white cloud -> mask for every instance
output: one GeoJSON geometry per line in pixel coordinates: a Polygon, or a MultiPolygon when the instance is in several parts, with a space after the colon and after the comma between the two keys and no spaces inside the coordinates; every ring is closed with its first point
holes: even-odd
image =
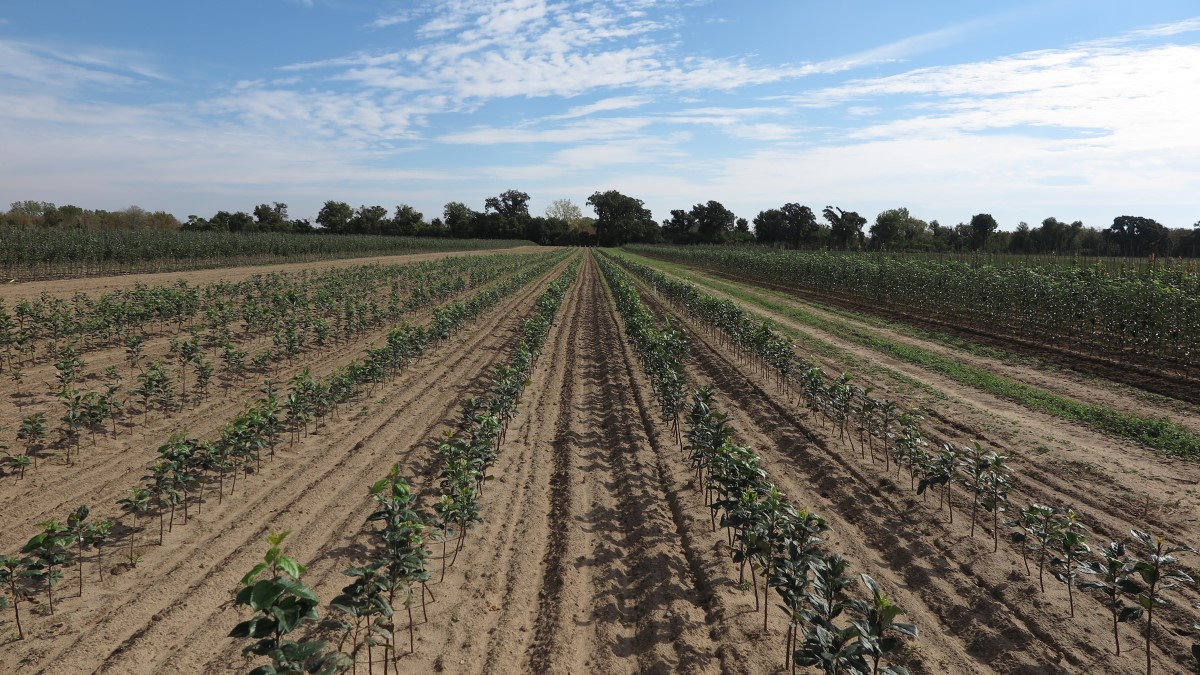
{"type": "Polygon", "coordinates": [[[406,23],[413,20],[413,16],[409,13],[404,12],[386,15],[382,15],[373,20],[369,25],[374,28],[385,28],[406,23]]]}
{"type": "Polygon", "coordinates": [[[609,140],[634,136],[655,121],[647,117],[620,117],[588,120],[557,128],[545,129],[500,128],[483,126],[459,132],[455,132],[439,136],[437,140],[444,143],[486,145],[505,144],[552,143],[575,143],[587,141],[609,140]]]}
{"type": "Polygon", "coordinates": [[[598,112],[605,112],[642,107],[653,100],[647,96],[623,96],[603,99],[587,105],[573,107],[561,114],[546,116],[544,120],[562,120],[588,116],[598,112]]]}

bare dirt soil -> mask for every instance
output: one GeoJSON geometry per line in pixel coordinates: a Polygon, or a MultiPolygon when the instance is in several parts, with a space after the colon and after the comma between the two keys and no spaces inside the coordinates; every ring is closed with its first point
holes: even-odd
{"type": "MultiPolygon", "coordinates": [[[[723,532],[712,532],[707,507],[629,343],[595,263],[588,256],[551,332],[483,496],[484,522],[471,531],[457,561],[440,582],[441,547],[432,547],[433,603],[417,615],[415,655],[400,657],[400,672],[501,673],[784,673],[786,620],[772,599],[765,628],[751,592],[740,588],[723,532]]],[[[137,569],[121,564],[122,537],[106,554],[105,581],[97,584],[90,556],[83,598],[74,597],[75,570],[66,571],[53,616],[39,616],[23,605],[29,639],[17,642],[10,611],[0,612],[0,673],[233,673],[251,667],[227,632],[246,616],[231,605],[240,577],[263,556],[266,533],[292,528],[285,549],[309,568],[304,580],[327,602],[350,580],[341,571],[362,561],[367,547],[368,486],[397,462],[428,504],[437,490],[436,438],[456,424],[462,399],[484,393],[489,369],[516,345],[516,329],[554,273],[516,293],[460,334],[306,438],[288,445],[218,505],[213,497],[157,544],[157,522],[139,537],[137,569]]],[[[659,312],[683,323],[693,341],[687,368],[691,386],[712,382],[742,441],[762,455],[770,477],[795,502],[830,520],[829,548],[848,556],[855,571],[874,575],[922,632],[901,659],[914,673],[1141,673],[1140,624],[1122,625],[1123,656],[1114,656],[1108,614],[1096,597],[1077,592],[1076,618],[1069,618],[1065,586],[1047,576],[1044,595],[1011,544],[992,554],[990,519],[970,537],[969,502],[958,488],[953,525],[933,494],[927,502],[909,490],[909,478],[864,459],[722,342],[650,296],[645,299],[659,312]]],[[[1080,511],[1096,546],[1137,526],[1195,542],[1198,528],[1195,487],[1200,470],[1062,421],[1038,415],[821,334],[855,355],[893,367],[947,393],[930,432],[958,443],[975,438],[1012,457],[1019,477],[1017,503],[1071,504],[1080,511]]],[[[0,552],[11,553],[45,520],[87,502],[103,516],[143,472],[157,445],[176,427],[201,436],[221,426],[254,388],[171,419],[125,428],[110,447],[87,448],[74,467],[51,463],[23,481],[0,480],[0,552]]],[[[1187,672],[1189,605],[1200,598],[1191,592],[1178,597],[1182,607],[1156,613],[1155,672],[1187,672]]],[[[323,372],[361,352],[362,343],[300,358],[323,372]]],[[[886,398],[896,382],[880,376],[875,393],[886,398]]],[[[895,390],[903,404],[913,392],[895,390]]]]}

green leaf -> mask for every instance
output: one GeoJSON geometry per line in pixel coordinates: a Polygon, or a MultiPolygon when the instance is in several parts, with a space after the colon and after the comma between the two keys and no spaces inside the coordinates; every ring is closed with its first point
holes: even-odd
{"type": "Polygon", "coordinates": [[[250,599],[250,606],[257,611],[262,611],[272,607],[283,592],[287,590],[284,585],[273,580],[265,579],[255,583],[252,589],[250,599]]]}
{"type": "Polygon", "coordinates": [[[255,578],[269,566],[265,562],[256,564],[241,580],[242,585],[249,586],[254,583],[255,578]]]}
{"type": "Polygon", "coordinates": [[[1136,606],[1125,606],[1118,612],[1117,619],[1118,622],[1126,622],[1138,619],[1143,615],[1143,608],[1136,606]]]}
{"type": "Polygon", "coordinates": [[[286,574],[294,579],[299,579],[304,572],[305,568],[290,557],[280,556],[276,564],[278,568],[286,574]]]}

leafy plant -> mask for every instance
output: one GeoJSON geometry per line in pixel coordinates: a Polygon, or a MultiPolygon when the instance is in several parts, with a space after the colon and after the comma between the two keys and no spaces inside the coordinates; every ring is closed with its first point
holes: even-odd
{"type": "Polygon", "coordinates": [[[256,640],[242,650],[245,655],[265,656],[271,659],[271,663],[251,670],[251,675],[278,675],[307,672],[324,674],[342,672],[351,664],[344,654],[326,651],[328,646],[325,641],[294,641],[286,638],[305,622],[316,622],[319,618],[316,609],[320,603],[316,594],[299,580],[306,568],[282,553],[281,544],[291,531],[267,535],[269,546],[263,562],[257,564],[241,580],[242,585],[234,601],[235,605],[248,607],[257,614],[253,618],[239,623],[229,633],[230,637],[256,640]]]}
{"type": "Polygon", "coordinates": [[[62,578],[61,568],[70,562],[70,554],[67,547],[73,542],[73,536],[68,527],[57,521],[52,519],[42,523],[43,530],[28,541],[21,552],[30,554],[35,561],[26,568],[32,576],[40,577],[45,584],[50,614],[54,614],[53,588],[62,578]]]}
{"type": "Polygon", "coordinates": [[[1121,654],[1121,649],[1118,628],[1120,623],[1131,621],[1141,617],[1144,611],[1142,607],[1125,605],[1121,599],[1121,593],[1135,595],[1141,591],[1141,587],[1137,581],[1130,576],[1134,573],[1134,561],[1127,556],[1125,542],[1115,540],[1100,550],[1101,560],[1092,560],[1081,564],[1080,571],[1086,574],[1099,576],[1099,579],[1080,581],[1078,585],[1082,588],[1102,590],[1106,596],[1105,605],[1112,613],[1114,642],[1117,656],[1121,654]]]}
{"type": "Polygon", "coordinates": [[[891,673],[897,675],[907,672],[903,668],[894,666],[880,670],[879,663],[882,658],[902,646],[903,639],[891,634],[896,633],[914,638],[918,637],[918,630],[913,624],[896,623],[895,619],[903,614],[903,610],[886,597],[877,582],[870,575],[862,574],[861,578],[871,593],[871,598],[867,601],[857,601],[854,607],[862,618],[851,619],[851,625],[857,630],[860,646],[865,655],[871,660],[870,674],[891,673]]]}
{"type": "Polygon", "coordinates": [[[1075,617],[1073,591],[1078,575],[1082,568],[1079,560],[1091,552],[1091,548],[1087,545],[1082,524],[1078,522],[1075,511],[1068,509],[1055,520],[1054,527],[1055,556],[1051,561],[1054,577],[1067,585],[1071,617],[1075,617]]]}
{"type": "Polygon", "coordinates": [[[19,559],[14,557],[0,555],[0,585],[6,586],[11,599],[11,605],[13,609],[19,639],[25,639],[20,617],[19,603],[25,599],[25,594],[18,582],[26,570],[33,562],[30,558],[19,559]]]}
{"type": "Polygon", "coordinates": [[[1179,583],[1194,584],[1194,580],[1185,571],[1178,569],[1180,562],[1174,554],[1182,552],[1195,552],[1190,546],[1179,544],[1168,544],[1163,537],[1153,537],[1146,532],[1135,529],[1131,531],[1134,538],[1144,548],[1145,558],[1135,559],[1132,570],[1139,575],[1144,585],[1136,595],[1137,602],[1146,612],[1145,642],[1146,646],[1146,669],[1147,675],[1151,674],[1151,641],[1153,617],[1153,611],[1156,606],[1168,606],[1174,604],[1171,600],[1162,596],[1163,592],[1177,588],[1179,583]]]}

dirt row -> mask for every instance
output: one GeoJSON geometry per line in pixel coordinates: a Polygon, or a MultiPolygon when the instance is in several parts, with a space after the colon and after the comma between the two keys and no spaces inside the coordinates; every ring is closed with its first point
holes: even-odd
{"type": "MultiPolygon", "coordinates": [[[[230,419],[241,412],[246,403],[262,396],[263,376],[250,375],[228,390],[214,383],[214,395],[199,405],[165,415],[156,409],[147,416],[133,412],[140,404],[131,397],[125,416],[119,421],[115,437],[110,424],[94,446],[88,433],[83,435],[81,452],[67,465],[61,448],[46,452],[51,457],[41,460],[37,469],[27,469],[24,480],[11,476],[0,481],[0,510],[11,516],[0,542],[0,550],[10,551],[38,531],[40,524],[50,517],[64,518],[66,513],[82,503],[112,505],[144,477],[146,467],[156,456],[157,448],[175,432],[184,432],[194,437],[213,438],[230,419]]],[[[365,348],[384,339],[390,326],[374,329],[351,340],[327,344],[323,349],[308,351],[276,365],[273,380],[280,391],[286,391],[288,381],[306,367],[318,379],[362,356],[365,348]]],[[[47,412],[48,427],[54,427],[62,403],[48,398],[26,400],[21,408],[12,407],[13,416],[39,410],[47,412]]],[[[122,366],[120,350],[106,350],[88,356],[88,372],[102,371],[108,364],[122,366]]],[[[417,325],[427,323],[432,315],[432,307],[406,313],[404,320],[417,325]]],[[[536,296],[536,283],[521,290],[521,297],[536,296]]],[[[12,386],[0,386],[0,394],[14,401],[12,386]]],[[[90,381],[82,384],[87,389],[101,386],[90,381]]],[[[154,346],[165,351],[165,337],[154,346]]],[[[482,289],[473,289],[466,294],[474,294],[482,289]]],[[[50,438],[59,435],[52,428],[50,438]]]]}
{"type": "MultiPolygon", "coordinates": [[[[927,503],[910,490],[907,472],[898,477],[841,443],[831,426],[827,430],[751,365],[743,363],[717,339],[686,324],[693,343],[689,377],[694,384],[711,382],[743,438],[762,455],[770,477],[799,504],[825,516],[833,527],[830,547],[847,555],[859,570],[879,579],[924,633],[908,655],[913,672],[996,672],[1001,673],[1142,672],[1140,624],[1122,625],[1123,655],[1117,658],[1112,649],[1110,617],[1095,595],[1076,594],[1077,617],[1069,618],[1066,588],[1047,574],[1046,594],[1040,593],[1036,574],[1027,577],[1019,550],[1002,542],[999,553],[992,553],[990,522],[981,524],[974,539],[970,535],[969,502],[961,490],[955,498],[956,518],[952,526],[935,495],[927,503]]],[[[1142,519],[1139,508],[1124,508],[1129,488],[1091,475],[1063,475],[1053,470],[1054,451],[1038,458],[1005,440],[986,438],[987,446],[1013,458],[1020,494],[1013,498],[1020,505],[1033,501],[1055,505],[1073,505],[1092,531],[1091,542],[1097,547],[1135,527],[1153,526],[1188,541],[1195,532],[1194,520],[1161,511],[1142,519]]],[[[1178,599],[1183,607],[1156,614],[1155,662],[1158,672],[1177,672],[1188,665],[1190,614],[1185,608],[1195,599],[1191,592],[1178,599]]],[[[961,441],[973,437],[971,424],[979,419],[952,407],[944,412],[955,426],[937,425],[946,438],[961,441]]],[[[1093,439],[1104,447],[1110,440],[1075,437],[1074,442],[1089,450],[1093,439]]],[[[658,303],[656,309],[682,320],[683,316],[658,303]]],[[[1161,465],[1165,461],[1150,454],[1143,461],[1161,465]]]]}
{"type": "MultiPolygon", "coordinates": [[[[515,344],[519,319],[531,312],[534,300],[552,277],[548,276],[514,294],[458,337],[435,349],[429,355],[320,430],[292,446],[283,446],[275,460],[264,464],[262,472],[239,481],[236,494],[224,497],[219,507],[211,495],[192,521],[168,534],[164,546],[157,546],[157,523],[143,522],[149,531],[139,535],[136,570],[121,562],[128,532],[106,554],[106,582],[94,584],[95,566],[91,561],[84,568],[88,582],[82,598],[70,598],[72,585],[64,580],[54,616],[38,616],[26,607],[30,640],[8,642],[0,655],[0,672],[104,672],[145,673],[219,671],[244,665],[226,634],[239,619],[230,602],[238,580],[264,554],[266,533],[293,529],[287,550],[300,561],[313,562],[314,580],[327,577],[340,589],[337,577],[361,549],[359,537],[370,509],[366,488],[395,462],[428,456],[437,428],[456,416],[462,398],[481,387],[487,373],[515,344]]],[[[77,472],[67,488],[80,500],[110,505],[129,480],[108,476],[110,464],[117,473],[140,473],[144,457],[110,458],[105,465],[77,472]]],[[[28,502],[47,502],[45,491],[27,496],[28,502]]],[[[319,586],[325,598],[333,597],[329,588],[319,586]]],[[[221,420],[203,420],[208,426],[216,427],[221,420]]],[[[12,629],[6,614],[2,631],[12,629]]]]}
{"type": "Polygon", "coordinates": [[[705,595],[690,571],[689,553],[657,475],[657,456],[638,383],[630,379],[629,356],[594,264],[589,259],[564,303],[562,318],[549,339],[522,404],[523,413],[511,431],[484,497],[485,522],[470,537],[457,565],[437,589],[439,601],[427,625],[418,626],[418,654],[402,661],[402,668],[414,672],[545,672],[549,673],[718,672],[715,656],[721,644],[712,642],[707,614],[700,599],[705,595]]]}

